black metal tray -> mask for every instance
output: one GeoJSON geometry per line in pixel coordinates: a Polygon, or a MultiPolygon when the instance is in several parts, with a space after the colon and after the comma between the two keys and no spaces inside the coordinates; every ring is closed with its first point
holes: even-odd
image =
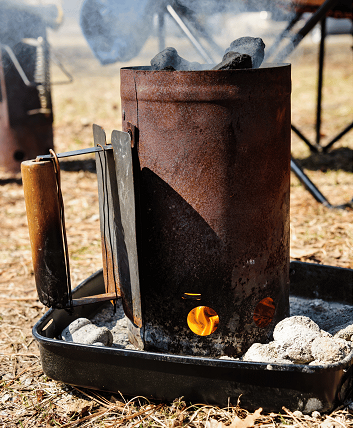
{"type": "MultiPolygon", "coordinates": [[[[170,401],[181,396],[186,400],[195,403],[206,403],[226,406],[229,402],[234,405],[241,394],[241,406],[250,410],[261,407],[266,411],[280,411],[283,405],[293,410],[297,409],[309,413],[314,410],[330,411],[345,400],[352,391],[353,352],[341,362],[322,366],[312,366],[288,364],[270,364],[176,355],[102,347],[70,343],[55,339],[68,324],[78,317],[92,317],[99,309],[102,304],[93,304],[82,307],[76,307],[72,316],[65,310],[51,309],[34,325],[33,334],[39,345],[43,371],[48,377],[65,383],[89,388],[122,393],[129,396],[142,395],[146,397],[170,401]]],[[[321,299],[353,305],[353,270],[291,261],[291,294],[304,297],[321,299]]],[[[102,272],[98,271],[79,285],[74,291],[75,298],[97,294],[104,292],[102,272]]]]}

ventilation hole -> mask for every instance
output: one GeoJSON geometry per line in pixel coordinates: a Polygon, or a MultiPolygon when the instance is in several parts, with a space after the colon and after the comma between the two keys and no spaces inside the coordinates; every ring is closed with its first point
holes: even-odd
{"type": "Polygon", "coordinates": [[[182,299],[191,300],[201,300],[201,294],[199,293],[184,293],[183,292],[182,299]]]}
{"type": "Polygon", "coordinates": [[[15,160],[20,162],[21,161],[25,158],[25,154],[24,152],[20,150],[16,150],[13,155],[13,157],[15,160]]]}
{"type": "Polygon", "coordinates": [[[273,319],[275,312],[275,305],[273,299],[269,297],[262,299],[257,305],[254,312],[253,319],[257,326],[263,328],[269,325],[273,319]]]}
{"type": "Polygon", "coordinates": [[[189,327],[192,332],[198,335],[202,336],[206,336],[211,334],[217,329],[219,322],[219,317],[213,309],[206,306],[200,306],[196,307],[190,311],[187,317],[187,322],[189,327]]]}

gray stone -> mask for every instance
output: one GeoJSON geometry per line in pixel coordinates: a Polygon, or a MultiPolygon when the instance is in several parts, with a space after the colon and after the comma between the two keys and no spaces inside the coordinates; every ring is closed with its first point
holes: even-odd
{"type": "Polygon", "coordinates": [[[226,49],[225,54],[231,51],[236,52],[240,54],[245,54],[250,55],[252,62],[252,68],[259,68],[264,58],[264,54],[265,44],[261,38],[246,37],[242,37],[235,40],[231,43],[230,47],[226,49]]]}
{"type": "Polygon", "coordinates": [[[241,69],[252,68],[252,61],[250,56],[246,54],[241,54],[236,52],[230,51],[224,55],[221,63],[220,63],[213,68],[213,70],[226,70],[241,69]]]}

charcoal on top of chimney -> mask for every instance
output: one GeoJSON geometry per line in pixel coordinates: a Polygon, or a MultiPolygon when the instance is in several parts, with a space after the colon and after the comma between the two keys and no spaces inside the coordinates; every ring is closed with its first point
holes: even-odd
{"type": "Polygon", "coordinates": [[[264,54],[265,44],[261,38],[246,37],[242,37],[235,40],[231,43],[230,47],[226,49],[226,54],[231,51],[236,52],[240,54],[245,54],[250,55],[252,62],[252,68],[259,68],[264,58],[264,54]]]}
{"type": "MultiPolygon", "coordinates": [[[[196,62],[190,62],[179,56],[177,50],[173,47],[167,47],[162,51],[155,56],[151,61],[151,68],[154,70],[170,70],[187,71],[200,70],[204,67],[200,63],[196,62]]],[[[206,66],[208,69],[209,67],[207,64],[206,66]]]]}
{"type": "Polygon", "coordinates": [[[220,63],[212,69],[215,70],[230,70],[239,69],[252,68],[252,63],[251,58],[249,55],[245,54],[241,54],[236,52],[231,51],[227,53],[226,53],[223,58],[221,63],[220,63]]]}
{"type": "Polygon", "coordinates": [[[224,70],[252,68],[259,68],[264,58],[264,53],[265,45],[261,38],[245,37],[241,37],[241,38],[234,40],[226,50],[221,62],[215,66],[211,64],[201,64],[197,62],[190,62],[181,57],[174,47],[168,47],[156,55],[151,61],[151,66],[152,70],[160,70],[171,71],[176,70],[181,71],[212,70],[224,70]]]}

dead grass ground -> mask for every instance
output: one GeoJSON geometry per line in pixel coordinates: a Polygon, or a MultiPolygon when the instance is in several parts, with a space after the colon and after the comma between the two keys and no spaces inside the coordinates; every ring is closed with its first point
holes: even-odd
{"type": "MultiPolygon", "coordinates": [[[[32,326],[46,310],[36,296],[21,179],[1,172],[0,179],[0,307],[1,311],[0,320],[0,427],[90,427],[145,426],[168,427],[182,426],[220,428],[233,422],[236,428],[237,418],[251,417],[244,426],[277,427],[291,425],[301,427],[353,427],[352,415],[347,408],[319,417],[302,417],[293,415],[290,410],[284,410],[282,415],[251,415],[233,402],[234,407],[222,409],[210,406],[193,405],[189,406],[180,399],[164,405],[150,403],[141,397],[128,402],[118,395],[111,396],[60,384],[47,378],[41,370],[37,345],[31,335],[32,326]]],[[[57,152],[92,146],[91,123],[97,123],[107,130],[120,129],[119,77],[117,73],[118,66],[108,68],[95,68],[95,73],[88,75],[84,69],[79,70],[72,85],[52,87],[55,117],[55,144],[57,152]]],[[[293,259],[344,267],[353,269],[353,210],[330,210],[317,203],[293,175],[291,187],[291,255],[293,259]]],[[[97,191],[92,159],[62,162],[62,185],[65,204],[73,286],[78,284],[101,266],[97,191]]],[[[306,146],[293,135],[293,153],[307,168],[308,174],[332,204],[346,203],[352,199],[352,156],[353,150],[352,131],[335,145],[331,153],[327,155],[311,156],[306,146]]],[[[323,141],[338,133],[353,117],[352,94],[353,83],[351,69],[351,40],[343,39],[343,43],[334,43],[328,47],[325,74],[323,141]]],[[[316,47],[309,46],[304,48],[293,66],[293,121],[311,140],[314,136],[316,63],[316,47]]]]}

